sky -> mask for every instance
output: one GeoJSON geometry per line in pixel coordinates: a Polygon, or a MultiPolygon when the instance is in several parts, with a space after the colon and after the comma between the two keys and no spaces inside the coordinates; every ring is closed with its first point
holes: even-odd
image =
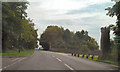
{"type": "MultiPolygon", "coordinates": [[[[101,27],[104,27],[109,25],[110,24],[115,24],[116,20],[116,17],[110,18],[112,17],[106,16],[107,10],[106,12],[105,8],[110,7],[111,7],[116,3],[110,0],[28,0],[30,3],[27,10],[28,16],[29,17],[32,19],[35,24],[35,28],[38,29],[38,36],[40,39],[40,36],[47,27],[47,26],[51,25],[55,25],[64,27],[65,29],[67,28],[71,31],[75,32],[77,31],[81,31],[82,29],[88,31],[89,35],[90,36],[94,38],[98,43],[100,45],[100,32],[101,27]]],[[[112,31],[111,33],[111,37],[113,37],[112,31]]]]}

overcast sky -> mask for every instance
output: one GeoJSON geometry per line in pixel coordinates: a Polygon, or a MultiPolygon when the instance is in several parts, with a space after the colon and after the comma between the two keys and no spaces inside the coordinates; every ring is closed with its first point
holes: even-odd
{"type": "Polygon", "coordinates": [[[115,3],[116,2],[111,2],[111,0],[28,0],[30,3],[27,10],[28,16],[32,19],[36,26],[34,27],[38,29],[39,38],[41,33],[45,30],[47,26],[52,25],[63,26],[61,27],[67,28],[72,31],[74,32],[77,31],[81,31],[82,29],[87,30],[90,36],[94,38],[99,44],[100,38],[100,28],[106,26],[108,26],[110,24],[115,24],[116,18],[117,17],[112,18],[108,16],[106,16],[107,11],[105,11],[105,8],[113,6],[115,3]]]}

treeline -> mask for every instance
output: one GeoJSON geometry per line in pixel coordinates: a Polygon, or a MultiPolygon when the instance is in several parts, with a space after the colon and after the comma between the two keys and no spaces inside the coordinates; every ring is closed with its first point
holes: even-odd
{"type": "Polygon", "coordinates": [[[19,50],[20,53],[21,50],[28,49],[32,49],[36,47],[37,47],[37,40],[38,40],[37,38],[38,34],[37,36],[37,31],[38,30],[34,29],[34,24],[31,19],[27,17],[27,13],[25,11],[27,8],[29,3],[27,2],[3,2],[2,5],[2,48],[3,52],[6,52],[10,50],[19,50]]]}
{"type": "MultiPolygon", "coordinates": [[[[110,43],[111,47],[110,45],[111,50],[110,48],[111,52],[110,50],[111,55],[107,55],[113,58],[112,59],[114,59],[115,62],[117,58],[118,64],[120,67],[120,1],[119,1],[115,3],[116,4],[111,7],[106,8],[105,10],[109,11],[107,12],[109,13],[105,14],[111,17],[112,17],[116,16],[117,20],[116,21],[116,25],[113,25],[111,30],[115,31],[114,32],[113,34],[115,35],[114,40],[113,42],[111,39],[111,45],[110,43]]],[[[107,60],[106,57],[105,59],[107,60]]],[[[107,59],[110,60],[111,60],[111,59],[107,59]]]]}
{"type": "Polygon", "coordinates": [[[68,29],[64,29],[63,27],[53,26],[48,26],[46,30],[45,30],[41,36],[40,40],[38,41],[40,41],[40,45],[42,45],[42,46],[45,50],[49,50],[51,48],[57,48],[72,49],[76,49],[81,51],[82,52],[87,52],[95,50],[98,50],[99,47],[97,43],[94,38],[93,38],[89,36],[87,31],[81,30],[83,31],[77,31],[76,33],[72,32],[68,29]]]}

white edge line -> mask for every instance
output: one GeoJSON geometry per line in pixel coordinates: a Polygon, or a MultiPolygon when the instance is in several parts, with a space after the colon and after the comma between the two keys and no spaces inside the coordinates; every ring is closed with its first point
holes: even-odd
{"type": "Polygon", "coordinates": [[[12,61],[15,61],[21,58],[15,58],[17,59],[13,59],[12,61]]]}
{"type": "Polygon", "coordinates": [[[75,70],[69,66],[70,65],[65,64],[65,66],[66,66],[71,70],[75,70]]]}
{"type": "Polygon", "coordinates": [[[52,55],[52,57],[56,57],[54,56],[52,55]]]}
{"type": "MultiPolygon", "coordinates": [[[[21,61],[26,58],[26,57],[19,60],[18,61],[11,64],[4,67],[2,68],[4,69],[9,67],[21,61]]],[[[2,70],[1,68],[0,70],[2,70]]]]}

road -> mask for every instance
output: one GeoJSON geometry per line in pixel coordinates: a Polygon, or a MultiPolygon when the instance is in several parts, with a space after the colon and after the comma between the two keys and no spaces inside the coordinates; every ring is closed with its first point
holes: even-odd
{"type": "Polygon", "coordinates": [[[115,70],[117,69],[116,66],[110,64],[100,63],[102,62],[97,62],[90,60],[80,58],[71,56],[67,54],[60,53],[47,51],[35,51],[33,55],[27,57],[11,58],[3,58],[2,65],[3,65],[2,68],[4,70],[115,70]]]}

